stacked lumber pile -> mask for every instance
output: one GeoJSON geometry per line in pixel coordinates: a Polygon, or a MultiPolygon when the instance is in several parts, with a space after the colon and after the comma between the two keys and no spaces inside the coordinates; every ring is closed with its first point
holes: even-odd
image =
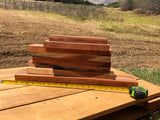
{"type": "Polygon", "coordinates": [[[28,46],[28,50],[33,53],[32,54],[32,60],[29,61],[27,70],[23,70],[16,74],[15,76],[15,80],[37,81],[56,82],[68,83],[91,84],[105,85],[120,86],[126,86],[137,85],[137,82],[134,80],[117,80],[115,79],[115,75],[114,73],[110,71],[111,65],[111,59],[112,51],[109,46],[106,38],[94,37],[67,36],[63,35],[50,35],[48,40],[44,41],[44,44],[33,44],[28,46]]]}

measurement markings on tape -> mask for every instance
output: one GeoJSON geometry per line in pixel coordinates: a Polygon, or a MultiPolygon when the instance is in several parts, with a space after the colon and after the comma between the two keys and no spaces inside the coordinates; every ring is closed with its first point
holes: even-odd
{"type": "Polygon", "coordinates": [[[116,91],[124,91],[128,92],[129,90],[129,88],[127,87],[123,87],[111,86],[95,85],[78,84],[66,83],[59,83],[45,82],[41,82],[25,81],[21,81],[5,80],[1,80],[1,82],[0,80],[1,84],[11,84],[22,85],[26,85],[41,86],[56,87],[70,88],[74,88],[89,89],[101,90],[116,91]]]}

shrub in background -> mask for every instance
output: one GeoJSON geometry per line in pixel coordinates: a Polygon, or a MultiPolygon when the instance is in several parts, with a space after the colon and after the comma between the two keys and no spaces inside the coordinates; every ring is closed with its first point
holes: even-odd
{"type": "Polygon", "coordinates": [[[151,14],[160,14],[160,0],[147,0],[146,4],[147,5],[143,6],[142,10],[144,13],[151,14]]]}
{"type": "Polygon", "coordinates": [[[135,13],[140,13],[148,15],[153,14],[160,14],[160,0],[122,0],[122,2],[120,6],[121,10],[125,11],[130,10],[134,10],[137,12],[135,13]]]}
{"type": "Polygon", "coordinates": [[[115,2],[108,4],[107,7],[118,8],[120,7],[120,2],[115,2]]]}
{"type": "Polygon", "coordinates": [[[44,1],[55,2],[59,2],[73,4],[80,4],[93,5],[92,3],[86,0],[34,0],[37,1],[44,1]]]}
{"type": "Polygon", "coordinates": [[[133,10],[135,9],[135,1],[133,0],[123,0],[120,7],[122,11],[133,10]]]}

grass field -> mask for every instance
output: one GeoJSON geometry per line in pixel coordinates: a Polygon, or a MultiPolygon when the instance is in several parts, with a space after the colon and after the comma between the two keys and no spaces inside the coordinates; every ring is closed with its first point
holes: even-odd
{"type": "MultiPolygon", "coordinates": [[[[3,68],[21,66],[27,65],[27,61],[30,55],[27,51],[27,45],[34,43],[41,43],[48,38],[49,34],[60,34],[73,35],[98,36],[107,37],[113,51],[112,63],[112,67],[119,68],[139,68],[143,67],[152,68],[156,68],[160,67],[160,55],[159,51],[160,45],[160,38],[157,34],[157,36],[152,35],[146,35],[141,33],[137,34],[132,32],[128,32],[122,33],[110,29],[114,29],[112,27],[117,25],[120,17],[124,21],[119,21],[119,24],[125,25],[129,27],[134,19],[138,19],[137,20],[136,26],[150,26],[157,29],[160,24],[158,20],[160,16],[152,16],[150,17],[146,16],[142,17],[131,12],[127,12],[125,13],[120,11],[116,9],[106,9],[105,7],[106,11],[106,20],[98,19],[80,19],[82,18],[64,16],[55,14],[39,12],[24,11],[0,9],[0,17],[1,15],[0,24],[0,42],[1,40],[0,49],[0,55],[3,59],[0,60],[0,67],[3,68]],[[152,19],[156,23],[149,22],[152,19]]],[[[151,34],[154,29],[149,28],[145,31],[150,31],[151,34]]],[[[126,28],[121,27],[121,31],[125,31],[126,28]]],[[[116,27],[120,27],[120,25],[116,27]]],[[[136,27],[134,30],[136,31],[136,27]]]]}

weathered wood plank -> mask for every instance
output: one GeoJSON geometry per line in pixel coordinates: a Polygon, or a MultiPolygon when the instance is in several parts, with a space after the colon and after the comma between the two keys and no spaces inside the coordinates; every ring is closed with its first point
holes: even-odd
{"type": "Polygon", "coordinates": [[[109,51],[94,51],[80,50],[74,50],[60,49],[46,48],[45,48],[43,44],[33,44],[28,46],[28,51],[33,52],[39,52],[37,53],[42,52],[50,52],[54,53],[52,52],[61,53],[65,53],[80,54],[94,55],[105,56],[111,56],[112,55],[112,51],[110,48],[109,51]]]}
{"type": "MultiPolygon", "coordinates": [[[[22,69],[27,68],[25,67],[17,67],[19,68],[14,68],[4,69],[0,69],[0,80],[7,80],[5,79],[10,80],[16,80],[14,79],[15,73],[16,73],[20,71],[22,69]]],[[[19,88],[20,87],[24,87],[24,85],[12,85],[4,84],[0,84],[0,91],[6,90],[19,88]]]]}
{"type": "Polygon", "coordinates": [[[11,77],[14,77],[14,74],[22,69],[26,68],[24,67],[20,67],[18,68],[14,68],[4,69],[0,69],[0,79],[11,77]]]}
{"type": "Polygon", "coordinates": [[[45,42],[44,40],[44,47],[49,48],[59,49],[74,50],[80,50],[95,51],[100,51],[104,52],[105,51],[109,51],[109,45],[107,44],[98,44],[86,43],[82,43],[68,42],[53,41],[46,40],[45,42]]]}
{"type": "Polygon", "coordinates": [[[92,43],[103,44],[107,44],[107,40],[108,42],[107,38],[101,37],[94,37],[80,36],[75,36],[61,35],[50,35],[49,38],[50,41],[57,41],[70,42],[85,43],[92,43]]]}
{"type": "MultiPolygon", "coordinates": [[[[24,87],[20,87],[15,89],[11,89],[3,91],[0,91],[0,111],[6,109],[12,108],[18,106],[20,106],[33,103],[36,102],[45,100],[52,99],[66,95],[68,95],[81,92],[87,90],[75,89],[58,88],[52,87],[47,87],[31,86],[28,86],[24,87]]],[[[12,86],[14,86],[13,84],[12,86]]]]}
{"type": "Polygon", "coordinates": [[[141,117],[143,117],[150,114],[151,112],[145,108],[136,106],[132,106],[127,108],[126,108],[122,110],[117,111],[107,115],[103,116],[99,118],[93,119],[96,120],[121,120],[119,119],[124,120],[137,120],[141,117]]]}
{"type": "Polygon", "coordinates": [[[153,99],[156,97],[160,96],[160,89],[159,87],[142,80],[139,80],[140,87],[141,86],[147,88],[150,92],[149,91],[149,95],[148,99],[136,100],[130,97],[128,93],[111,92],[97,91],[89,91],[77,94],[67,96],[56,99],[52,99],[47,101],[40,102],[33,104],[28,105],[6,110],[0,112],[0,119],[11,119],[22,120],[20,119],[26,120],[30,119],[39,120],[49,120],[53,119],[64,120],[69,120],[84,119],[89,120],[108,114],[125,108],[148,100],[153,99]]]}
{"type": "Polygon", "coordinates": [[[15,75],[15,80],[33,81],[35,81],[49,82],[62,83],[71,83],[75,84],[73,83],[82,84],[93,84],[100,85],[117,86],[126,87],[133,86],[137,86],[138,84],[139,83],[135,80],[130,80],[132,79],[126,80],[128,79],[124,80],[120,80],[106,79],[99,78],[83,77],[70,77],[56,76],[52,77],[54,76],[41,75],[29,74],[26,73],[26,70],[23,70],[21,71],[15,75]]]}
{"type": "MultiPolygon", "coordinates": [[[[0,91],[8,90],[13,89],[19,88],[20,87],[24,87],[24,85],[14,85],[4,84],[0,84],[0,91]]],[[[8,80],[8,79],[7,78],[7,80],[8,80]]]]}

